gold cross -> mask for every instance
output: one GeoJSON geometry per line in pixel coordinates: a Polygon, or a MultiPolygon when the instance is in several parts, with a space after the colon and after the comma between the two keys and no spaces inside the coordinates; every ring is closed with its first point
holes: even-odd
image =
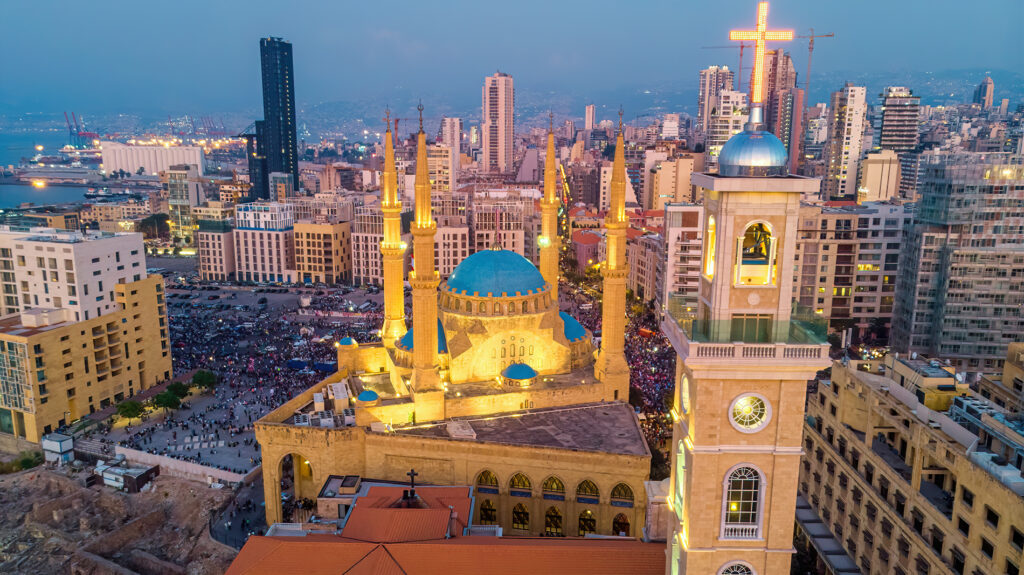
{"type": "Polygon", "coordinates": [[[764,1],[758,3],[757,20],[757,28],[753,31],[730,31],[729,40],[734,41],[754,41],[755,47],[754,70],[751,89],[750,102],[752,106],[763,103],[763,79],[765,48],[765,41],[791,41],[793,37],[793,30],[773,31],[767,30],[767,22],[768,2],[764,1]]]}

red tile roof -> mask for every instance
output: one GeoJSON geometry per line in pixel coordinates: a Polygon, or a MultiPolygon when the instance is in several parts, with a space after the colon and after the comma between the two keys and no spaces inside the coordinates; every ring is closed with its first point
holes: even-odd
{"type": "Polygon", "coordinates": [[[462,574],[519,575],[525,573],[544,573],[602,575],[652,575],[664,573],[665,544],[643,543],[631,540],[482,537],[475,536],[416,543],[369,544],[331,535],[309,535],[305,537],[251,537],[227,571],[227,575],[278,575],[288,573],[302,573],[306,575],[399,575],[458,575],[462,574]]]}

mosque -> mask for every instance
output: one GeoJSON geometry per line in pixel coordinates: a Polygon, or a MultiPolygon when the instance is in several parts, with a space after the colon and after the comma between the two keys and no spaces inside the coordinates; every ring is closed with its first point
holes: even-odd
{"type": "Polygon", "coordinates": [[[380,204],[385,225],[381,247],[384,281],[384,318],[381,343],[360,343],[346,337],[337,343],[338,371],[256,422],[256,438],[261,443],[268,524],[281,521],[281,479],[286,477],[295,498],[316,500],[332,477],[347,476],[403,482],[412,468],[425,484],[474,486],[473,524],[501,526],[506,534],[561,536],[640,534],[645,522],[645,480],[649,477],[650,451],[628,398],[629,373],[624,354],[626,261],[625,165],[620,124],[610,192],[611,207],[606,218],[607,258],[604,269],[601,349],[595,349],[591,334],[575,318],[559,309],[556,162],[553,132],[548,131],[539,266],[510,250],[481,250],[463,260],[443,284],[435,267],[435,231],[421,110],[412,229],[412,265],[407,277],[412,299],[411,319],[405,317],[404,269],[408,246],[401,239],[400,212],[390,117],[386,133],[380,204]]]}

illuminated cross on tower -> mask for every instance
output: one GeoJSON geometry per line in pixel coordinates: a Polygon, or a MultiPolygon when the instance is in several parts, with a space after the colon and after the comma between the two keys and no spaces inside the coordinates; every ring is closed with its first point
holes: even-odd
{"type": "Polygon", "coordinates": [[[763,78],[766,41],[789,41],[793,39],[793,30],[777,31],[767,31],[767,24],[768,2],[764,1],[758,3],[756,31],[730,31],[730,41],[753,41],[755,46],[753,82],[751,86],[750,103],[752,109],[752,123],[760,123],[760,110],[763,103],[763,78]],[[758,117],[755,122],[753,115],[756,113],[758,117]]]}

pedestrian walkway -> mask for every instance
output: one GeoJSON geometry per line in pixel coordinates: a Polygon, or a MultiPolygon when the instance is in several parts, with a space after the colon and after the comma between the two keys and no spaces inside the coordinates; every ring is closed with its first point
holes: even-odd
{"type": "MultiPolygon", "coordinates": [[[[183,374],[177,376],[168,381],[158,384],[140,392],[126,399],[143,403],[166,390],[167,386],[175,382],[189,383],[197,370],[193,369],[183,374]]],[[[87,415],[86,418],[100,422],[104,421],[117,413],[117,404],[113,404],[103,409],[87,415]]]]}

